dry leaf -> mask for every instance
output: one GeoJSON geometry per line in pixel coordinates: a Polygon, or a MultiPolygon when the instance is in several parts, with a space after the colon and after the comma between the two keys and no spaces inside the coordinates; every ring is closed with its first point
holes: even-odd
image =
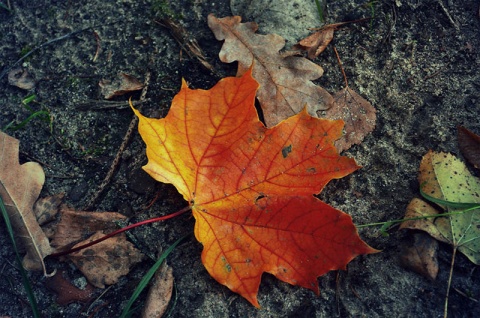
{"type": "Polygon", "coordinates": [[[401,256],[401,261],[404,266],[434,281],[438,273],[438,262],[437,257],[438,243],[439,242],[427,234],[422,232],[417,232],[412,234],[413,240],[412,244],[403,248],[401,256]]]}
{"type": "MultiPolygon", "coordinates": [[[[107,285],[115,284],[120,277],[127,274],[132,266],[142,260],[143,255],[139,250],[135,248],[133,244],[127,241],[125,233],[121,233],[104,241],[74,253],[69,254],[70,259],[84,275],[92,285],[99,288],[103,288],[107,285]]],[[[98,231],[87,240],[79,243],[75,247],[89,243],[104,236],[104,232],[98,231]]]]}
{"type": "Polygon", "coordinates": [[[80,302],[85,303],[90,301],[93,297],[94,290],[93,286],[87,283],[84,289],[81,289],[72,284],[72,283],[63,276],[63,271],[61,270],[56,272],[54,276],[46,280],[46,286],[51,290],[57,294],[57,298],[56,302],[60,305],[64,306],[74,302],[80,302]]]}
{"type": "Polygon", "coordinates": [[[342,22],[340,23],[330,24],[323,27],[314,33],[303,39],[293,46],[294,49],[302,50],[306,50],[310,59],[313,59],[317,57],[325,50],[329,43],[333,40],[334,32],[338,27],[350,22],[342,22]]]}
{"type": "Polygon", "coordinates": [[[33,206],[41,190],[45,180],[45,176],[42,168],[38,163],[30,162],[20,165],[18,159],[19,141],[0,131],[0,195],[3,200],[13,228],[16,236],[21,242],[27,253],[23,260],[23,266],[28,270],[43,270],[45,275],[48,276],[43,259],[52,252],[48,239],[40,227],[33,211],[33,206]]]}
{"type": "Polygon", "coordinates": [[[348,149],[355,144],[360,144],[366,135],[374,130],[376,121],[376,109],[366,100],[364,98],[348,87],[346,87],[334,95],[335,103],[332,107],[325,112],[325,117],[331,119],[342,119],[345,123],[345,134],[334,143],[339,152],[348,149]]]}
{"type": "Polygon", "coordinates": [[[35,86],[35,81],[30,75],[27,70],[22,69],[24,68],[19,67],[11,70],[8,75],[8,81],[10,85],[16,86],[22,89],[29,90],[33,89],[35,86]]]}
{"type": "Polygon", "coordinates": [[[253,77],[259,82],[260,87],[257,93],[263,112],[266,124],[270,127],[276,125],[281,121],[298,113],[307,105],[308,113],[313,116],[317,116],[317,111],[329,109],[334,102],[332,96],[322,87],[315,85],[312,81],[323,75],[323,68],[303,57],[291,56],[284,56],[278,52],[285,46],[285,40],[276,34],[261,35],[255,33],[259,27],[255,22],[241,23],[241,17],[237,16],[218,19],[211,13],[208,17],[208,24],[214,33],[217,40],[226,40],[219,54],[221,61],[228,63],[238,61],[238,67],[237,76],[242,76],[253,64],[253,77]]]}
{"type": "Polygon", "coordinates": [[[142,83],[134,77],[130,75],[123,73],[119,73],[118,78],[113,81],[103,79],[98,83],[101,89],[101,93],[105,99],[110,99],[116,96],[120,96],[129,92],[140,90],[143,88],[143,83],[142,83]]]}
{"type": "Polygon", "coordinates": [[[165,261],[160,268],[156,272],[151,286],[148,293],[147,299],[144,306],[142,314],[142,318],[153,318],[162,317],[168,307],[172,294],[174,281],[173,272],[172,268],[168,266],[165,261]]]}
{"type": "Polygon", "coordinates": [[[459,147],[462,153],[467,160],[478,169],[480,169],[480,136],[475,134],[471,131],[464,127],[460,126],[458,128],[458,139],[459,147]]]}
{"type": "Polygon", "coordinates": [[[334,32],[334,28],[322,28],[322,29],[312,34],[298,42],[293,48],[296,49],[306,50],[309,58],[313,59],[319,56],[319,54],[325,50],[329,43],[333,40],[334,32]]]}
{"type": "Polygon", "coordinates": [[[117,222],[126,219],[124,215],[114,212],[93,212],[75,211],[63,205],[60,210],[60,220],[56,227],[55,233],[53,237],[51,245],[57,249],[57,253],[63,247],[69,247],[69,245],[85,239],[89,236],[98,231],[103,231],[107,233],[112,232],[118,228],[117,222]]]}

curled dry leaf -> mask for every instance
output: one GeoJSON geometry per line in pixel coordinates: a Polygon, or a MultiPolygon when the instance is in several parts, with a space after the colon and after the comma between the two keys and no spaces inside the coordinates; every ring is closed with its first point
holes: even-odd
{"type": "Polygon", "coordinates": [[[259,82],[260,86],[257,96],[262,108],[267,127],[273,126],[285,119],[298,113],[307,105],[308,113],[313,116],[317,116],[317,111],[325,110],[331,107],[334,101],[331,95],[322,87],[315,85],[312,81],[323,75],[323,68],[303,57],[279,54],[279,52],[285,45],[285,39],[275,34],[261,35],[255,33],[259,27],[255,22],[241,23],[241,17],[237,16],[221,18],[216,18],[212,13],[208,17],[208,24],[215,35],[216,39],[225,41],[219,54],[220,60],[226,63],[238,61],[238,67],[237,76],[244,75],[252,65],[252,76],[259,82]]]}
{"type": "Polygon", "coordinates": [[[339,23],[331,24],[325,26],[321,28],[317,31],[307,37],[303,39],[293,46],[294,49],[303,50],[307,51],[308,57],[311,59],[318,57],[326,48],[333,39],[334,35],[334,32],[338,27],[350,22],[343,22],[339,23]]]}
{"type": "Polygon", "coordinates": [[[334,96],[335,102],[333,106],[325,112],[325,118],[334,119],[342,119],[345,123],[345,134],[334,143],[339,152],[349,149],[352,145],[361,143],[366,135],[374,130],[376,122],[376,109],[365,99],[347,86],[347,87],[337,92],[334,96]]]}
{"type": "Polygon", "coordinates": [[[458,139],[459,147],[462,153],[468,161],[478,169],[480,169],[480,136],[465,128],[466,127],[458,126],[458,139]]]}
{"type": "Polygon", "coordinates": [[[162,317],[168,307],[172,294],[174,281],[173,272],[172,268],[168,266],[165,261],[160,268],[156,272],[154,277],[150,288],[148,294],[142,314],[142,318],[155,318],[162,317]]]}
{"type": "Polygon", "coordinates": [[[105,99],[110,99],[116,96],[124,95],[129,92],[140,90],[143,88],[143,83],[138,80],[134,77],[130,75],[123,73],[119,73],[118,78],[113,81],[103,79],[98,83],[101,89],[101,93],[105,99]]]}
{"type": "MultiPolygon", "coordinates": [[[[127,241],[125,233],[121,233],[104,241],[87,248],[74,253],[69,254],[69,257],[79,270],[83,273],[90,283],[96,287],[101,288],[116,283],[121,276],[128,274],[131,267],[143,259],[143,255],[139,250],[135,248],[133,244],[127,241]]],[[[105,235],[103,232],[99,231],[85,241],[81,242],[74,247],[86,244],[102,237],[105,235]]]]}
{"type": "Polygon", "coordinates": [[[26,251],[26,255],[23,260],[23,266],[28,270],[43,270],[45,275],[48,276],[43,259],[52,252],[48,239],[38,223],[33,210],[33,206],[39,195],[45,180],[44,172],[42,168],[38,163],[30,162],[20,165],[18,160],[19,150],[19,141],[0,131],[0,195],[6,207],[7,212],[15,232],[16,237],[20,240],[21,244],[26,251]]]}

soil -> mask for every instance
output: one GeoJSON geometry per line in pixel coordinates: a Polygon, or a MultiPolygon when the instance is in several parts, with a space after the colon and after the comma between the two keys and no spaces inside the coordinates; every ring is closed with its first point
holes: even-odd
{"type": "MultiPolygon", "coordinates": [[[[37,1],[11,0],[12,12],[0,7],[0,69],[8,71],[23,54],[48,41],[78,30],[85,30],[43,46],[18,64],[34,79],[34,87],[28,90],[8,84],[7,75],[0,79],[0,127],[22,122],[34,111],[47,110],[52,121],[38,116],[20,128],[5,131],[20,141],[20,162],[37,161],[44,167],[47,178],[41,197],[65,191],[67,204],[80,210],[95,192],[111,166],[133,116],[132,111],[124,105],[129,95],[114,98],[123,104],[115,108],[93,109],[103,102],[98,83],[103,79],[114,79],[118,73],[130,74],[142,81],[150,71],[151,77],[142,113],[151,117],[164,117],[184,77],[192,88],[209,89],[222,77],[235,75],[235,65],[222,64],[217,56],[222,43],[216,41],[206,22],[209,12],[221,17],[232,15],[228,1],[112,1],[37,1]],[[167,29],[154,21],[166,15],[179,22],[199,44],[216,73],[206,70],[197,59],[186,54],[167,29]],[[35,93],[34,101],[24,107],[22,100],[35,93]],[[94,62],[98,45],[101,49],[94,62]]],[[[458,154],[456,127],[460,124],[480,134],[480,75],[480,22],[478,1],[424,0],[339,0],[328,2],[326,18],[329,23],[372,17],[368,22],[352,24],[336,32],[334,43],[339,53],[351,87],[371,102],[378,109],[376,129],[363,142],[347,151],[363,168],[348,177],[330,183],[320,197],[328,203],[350,214],[357,225],[403,218],[408,201],[420,194],[416,176],[421,157],[430,149],[458,154]]],[[[402,246],[408,242],[409,233],[392,229],[389,236],[379,235],[377,226],[359,229],[360,236],[369,244],[383,252],[354,259],[346,271],[332,272],[319,278],[321,295],[281,282],[268,274],[264,274],[258,297],[262,308],[257,309],[210,277],[200,261],[202,247],[191,234],[167,259],[175,278],[175,290],[170,317],[442,317],[452,252],[451,246],[442,243],[439,248],[439,275],[434,282],[402,267],[399,258],[402,246]]],[[[129,217],[131,223],[180,210],[187,204],[172,186],[153,182],[140,168],[146,163],[145,146],[136,131],[121,158],[116,174],[95,207],[95,211],[118,211],[129,217]],[[145,209],[156,198],[153,205],[145,209]]],[[[42,273],[29,272],[42,316],[47,317],[117,317],[128,300],[134,287],[154,262],[148,258],[108,289],[96,291],[97,300],[86,304],[74,303],[64,306],[57,305],[55,294],[46,288],[42,273]]],[[[0,225],[0,316],[27,317],[32,316],[14,257],[14,252],[1,220],[0,225]]],[[[480,317],[480,274],[476,266],[460,253],[455,262],[448,312],[450,317],[480,317]]],[[[130,240],[145,254],[154,257],[160,248],[165,249],[183,235],[193,232],[194,220],[189,215],[131,230],[130,240]]],[[[345,85],[331,46],[316,60],[325,70],[325,75],[316,82],[333,93],[345,85]]],[[[46,266],[64,270],[69,279],[77,283],[85,280],[72,264],[49,259],[46,266]]],[[[142,295],[138,303],[140,308],[146,296],[142,295]]]]}

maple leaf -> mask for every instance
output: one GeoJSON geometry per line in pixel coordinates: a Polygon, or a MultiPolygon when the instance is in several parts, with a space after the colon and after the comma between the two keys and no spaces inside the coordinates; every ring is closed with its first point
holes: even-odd
{"type": "Polygon", "coordinates": [[[325,110],[331,107],[334,101],[332,96],[322,87],[316,85],[311,81],[323,76],[323,68],[303,57],[293,56],[284,56],[278,52],[285,46],[285,39],[275,34],[261,35],[255,33],[259,26],[255,22],[241,23],[241,17],[237,16],[222,18],[218,19],[212,13],[208,17],[208,24],[217,40],[225,40],[219,55],[222,62],[229,63],[238,61],[237,77],[243,75],[253,64],[253,77],[261,84],[257,95],[264,113],[265,123],[270,127],[289,117],[298,113],[307,103],[309,114],[314,115],[320,110],[325,110]]]}
{"type": "Polygon", "coordinates": [[[195,236],[203,244],[202,261],[211,276],[258,307],[257,295],[263,271],[270,273],[283,281],[319,292],[317,277],[331,270],[345,269],[347,263],[358,255],[377,252],[360,239],[350,216],[313,197],[332,179],[344,177],[359,168],[353,159],[339,156],[333,143],[341,134],[343,121],[313,118],[304,110],[269,130],[259,120],[253,103],[258,86],[249,69],[241,78],[224,78],[210,90],[190,90],[184,80],[181,90],[174,98],[168,115],[163,119],[148,119],[134,109],[139,119],[139,131],[147,146],[148,164],[142,168],[158,181],[173,184],[189,203],[196,221],[195,236]]]}

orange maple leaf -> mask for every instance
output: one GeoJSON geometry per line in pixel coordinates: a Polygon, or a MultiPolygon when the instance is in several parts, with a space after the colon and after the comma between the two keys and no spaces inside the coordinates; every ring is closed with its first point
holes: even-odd
{"type": "Polygon", "coordinates": [[[254,106],[255,94],[259,84],[251,77],[251,69],[240,78],[225,78],[209,90],[190,90],[184,80],[181,89],[174,99],[168,115],[163,119],[152,119],[144,117],[134,109],[139,119],[139,131],[147,146],[148,163],[143,168],[158,181],[173,184],[189,203],[196,221],[195,236],[203,244],[202,261],[211,276],[258,307],[257,294],[263,272],[267,272],[288,283],[305,287],[319,293],[317,278],[330,270],[345,269],[347,263],[358,255],[377,252],[360,239],[350,216],[326,204],[315,197],[331,179],[341,178],[359,168],[353,159],[339,156],[332,142],[341,136],[343,121],[312,118],[305,110],[269,129],[260,122],[254,106]]]}

